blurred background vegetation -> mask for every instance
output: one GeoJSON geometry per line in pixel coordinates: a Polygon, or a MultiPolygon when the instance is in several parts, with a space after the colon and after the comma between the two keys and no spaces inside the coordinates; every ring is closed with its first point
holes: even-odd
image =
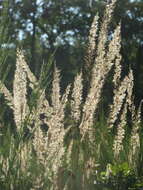
{"type": "MultiPolygon", "coordinates": [[[[87,46],[87,42],[89,29],[94,16],[96,14],[102,15],[105,7],[106,1],[104,0],[31,0],[0,0],[0,49],[1,57],[5,63],[1,72],[3,76],[3,72],[7,66],[10,66],[10,72],[8,72],[7,86],[11,86],[11,78],[15,69],[15,60],[16,58],[15,51],[18,46],[23,49],[25,53],[27,61],[32,71],[38,76],[39,70],[43,62],[48,62],[48,59],[51,53],[55,52],[55,61],[57,65],[61,70],[63,79],[61,84],[63,89],[70,82],[72,81],[75,75],[84,64],[84,57],[87,46]]],[[[136,103],[138,104],[143,97],[143,91],[140,89],[143,84],[143,80],[141,80],[143,76],[143,31],[142,33],[143,25],[143,0],[120,0],[117,5],[111,28],[114,29],[116,24],[121,20],[122,26],[122,48],[121,52],[123,57],[122,61],[124,64],[125,70],[130,66],[134,69],[135,85],[136,103]]]]}

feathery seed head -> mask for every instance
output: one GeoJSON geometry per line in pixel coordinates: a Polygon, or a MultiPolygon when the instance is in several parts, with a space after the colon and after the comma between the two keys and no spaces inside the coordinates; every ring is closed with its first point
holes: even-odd
{"type": "Polygon", "coordinates": [[[73,120],[74,118],[76,122],[78,122],[80,118],[81,113],[80,108],[80,107],[82,100],[82,92],[83,88],[82,79],[82,73],[81,73],[77,75],[74,81],[74,85],[72,93],[71,109],[73,120]]]}
{"type": "Polygon", "coordinates": [[[115,137],[113,146],[114,156],[116,158],[118,158],[120,151],[123,150],[123,141],[125,134],[126,117],[127,111],[127,105],[125,102],[124,108],[122,112],[122,113],[119,125],[117,127],[117,135],[115,137]]]}
{"type": "Polygon", "coordinates": [[[52,85],[52,104],[55,112],[59,109],[60,103],[60,97],[61,99],[60,90],[60,72],[56,66],[55,65],[54,75],[52,85]]]}
{"type": "Polygon", "coordinates": [[[14,78],[13,90],[13,94],[14,112],[14,116],[17,127],[19,129],[21,125],[25,118],[26,114],[27,104],[27,100],[26,96],[27,92],[26,85],[27,84],[26,73],[23,67],[24,57],[21,51],[18,50],[17,55],[16,68],[14,78]]]}

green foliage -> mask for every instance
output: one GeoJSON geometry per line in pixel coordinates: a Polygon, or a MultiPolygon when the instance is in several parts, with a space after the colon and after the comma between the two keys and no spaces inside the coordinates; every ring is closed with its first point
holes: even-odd
{"type": "Polygon", "coordinates": [[[141,178],[138,178],[133,169],[129,167],[128,163],[126,162],[119,164],[115,163],[114,165],[110,164],[107,164],[106,170],[99,173],[97,178],[96,183],[97,189],[102,187],[103,189],[104,190],[124,190],[138,190],[143,187],[142,180],[141,178]]]}

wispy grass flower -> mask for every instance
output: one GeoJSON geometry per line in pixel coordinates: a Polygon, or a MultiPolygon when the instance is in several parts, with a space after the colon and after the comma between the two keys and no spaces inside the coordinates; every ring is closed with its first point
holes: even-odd
{"type": "Polygon", "coordinates": [[[19,130],[21,126],[23,121],[24,121],[26,115],[27,101],[27,96],[26,98],[27,92],[27,86],[26,88],[27,82],[26,73],[23,67],[24,58],[23,54],[19,51],[18,50],[17,55],[16,68],[15,73],[13,87],[13,96],[14,112],[14,116],[15,120],[18,130],[19,130]]]}

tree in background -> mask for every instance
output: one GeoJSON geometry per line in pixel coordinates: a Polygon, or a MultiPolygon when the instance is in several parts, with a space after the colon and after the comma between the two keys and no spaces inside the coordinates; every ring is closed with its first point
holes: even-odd
{"type": "MultiPolygon", "coordinates": [[[[102,16],[106,1],[102,0],[71,0],[64,0],[60,1],[54,0],[5,0],[6,1],[1,0],[1,11],[4,7],[8,14],[1,14],[0,17],[5,22],[4,28],[8,28],[6,33],[1,32],[1,36],[5,39],[5,43],[10,43],[14,45],[10,48],[20,47],[24,50],[31,68],[38,76],[38,72],[43,62],[47,62],[50,55],[56,50],[55,57],[58,67],[62,68],[63,82],[63,88],[70,82],[83,65],[84,61],[83,55],[86,49],[88,32],[94,15],[98,12],[102,16]]],[[[136,58],[137,52],[143,41],[143,34],[141,29],[143,26],[143,2],[141,1],[120,0],[116,9],[112,25],[113,30],[121,18],[122,22],[122,47],[123,61],[126,66],[125,71],[131,64],[135,69],[136,65],[136,58]]],[[[136,71],[134,68],[135,76],[137,76],[136,71]]],[[[109,34],[109,37],[112,33],[112,29],[109,34]]],[[[15,60],[14,53],[12,60],[15,60]]],[[[8,57],[7,64],[10,62],[8,57]]]]}

